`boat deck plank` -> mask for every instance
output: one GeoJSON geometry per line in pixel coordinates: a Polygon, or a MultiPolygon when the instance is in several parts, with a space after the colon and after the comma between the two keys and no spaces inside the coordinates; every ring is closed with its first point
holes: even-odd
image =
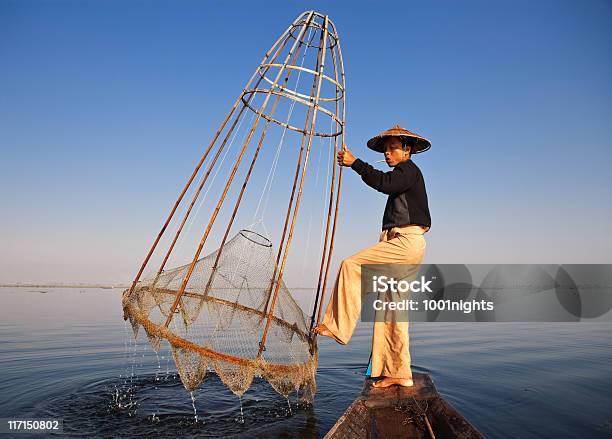
{"type": "Polygon", "coordinates": [[[372,386],[374,379],[366,379],[361,394],[351,405],[326,435],[325,439],[349,439],[394,438],[427,439],[436,438],[483,439],[484,437],[455,409],[439,395],[429,374],[414,373],[413,377],[414,385],[410,387],[393,386],[379,389],[372,386]]]}

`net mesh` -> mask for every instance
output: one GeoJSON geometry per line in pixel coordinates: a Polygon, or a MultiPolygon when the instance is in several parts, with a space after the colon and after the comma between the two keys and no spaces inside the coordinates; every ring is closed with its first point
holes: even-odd
{"type": "Polygon", "coordinates": [[[265,378],[277,392],[285,396],[294,391],[301,393],[303,399],[311,403],[316,389],[315,375],[317,364],[317,353],[311,353],[306,316],[281,280],[265,343],[261,349],[261,342],[275,289],[273,280],[275,276],[276,258],[271,242],[263,236],[248,230],[241,230],[220,249],[198,260],[168,326],[164,326],[190,265],[185,265],[162,273],[156,277],[138,282],[132,293],[127,289],[123,294],[124,315],[130,320],[135,336],[143,326],[153,350],[159,351],[162,338],[170,343],[179,375],[184,386],[190,391],[200,386],[205,378],[207,370],[214,370],[233,393],[240,396],[249,388],[256,375],[265,378]]]}

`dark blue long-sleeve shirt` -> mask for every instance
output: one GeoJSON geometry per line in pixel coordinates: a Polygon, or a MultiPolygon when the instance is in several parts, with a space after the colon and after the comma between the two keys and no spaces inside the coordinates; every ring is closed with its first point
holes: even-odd
{"type": "Polygon", "coordinates": [[[423,175],[417,165],[410,159],[400,163],[388,172],[378,170],[360,159],[356,159],[351,168],[357,172],[365,183],[378,191],[388,195],[382,222],[382,230],[399,226],[414,224],[431,227],[431,220],[423,175]]]}

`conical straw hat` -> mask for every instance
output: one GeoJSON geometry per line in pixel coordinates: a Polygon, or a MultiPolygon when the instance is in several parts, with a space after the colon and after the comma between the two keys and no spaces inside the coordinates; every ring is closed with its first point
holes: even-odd
{"type": "Polygon", "coordinates": [[[367,146],[371,149],[378,152],[384,153],[384,139],[387,137],[395,136],[400,138],[405,137],[411,138],[414,142],[411,152],[411,154],[421,153],[427,150],[431,147],[431,142],[423,137],[417,134],[403,128],[398,123],[391,128],[383,132],[372,138],[367,142],[367,146]]]}

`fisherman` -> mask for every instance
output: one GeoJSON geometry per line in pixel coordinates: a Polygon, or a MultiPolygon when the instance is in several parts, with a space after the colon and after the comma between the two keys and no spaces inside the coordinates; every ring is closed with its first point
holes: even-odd
{"type": "MultiPolygon", "coordinates": [[[[423,234],[429,230],[431,223],[427,197],[423,175],[418,167],[411,159],[411,155],[428,150],[432,146],[428,140],[397,125],[367,141],[368,148],[384,154],[387,165],[393,169],[388,172],[383,172],[355,157],[346,147],[337,154],[337,161],[342,166],[350,166],[368,186],[388,195],[383,217],[382,228],[378,243],[351,256],[342,262],[336,280],[333,292],[322,322],[314,328],[314,332],[331,338],[343,345],[347,344],[352,335],[361,311],[361,264],[409,264],[417,268],[423,258],[426,245],[423,234]]],[[[385,320],[374,322],[371,364],[371,377],[383,377],[374,383],[374,387],[387,387],[394,385],[409,387],[413,385],[409,347],[408,321],[385,320]]]]}

